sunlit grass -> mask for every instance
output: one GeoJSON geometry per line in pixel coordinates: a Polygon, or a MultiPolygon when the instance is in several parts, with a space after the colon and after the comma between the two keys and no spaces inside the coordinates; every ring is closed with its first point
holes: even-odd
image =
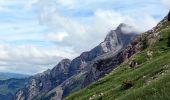
{"type": "MultiPolygon", "coordinates": [[[[170,29],[168,28],[162,31],[161,32],[161,39],[158,41],[153,45],[141,52],[133,56],[133,60],[137,62],[138,62],[138,66],[134,68],[130,68],[128,62],[125,62],[122,64],[115,70],[108,75],[101,79],[95,83],[65,98],[67,100],[90,100],[88,99],[95,100],[146,100],[170,100],[170,96],[169,98],[170,92],[170,76],[169,72],[170,68],[170,48],[169,44],[170,38],[170,29]],[[127,89],[122,89],[122,85],[124,81],[128,81],[127,80],[133,83],[133,86],[127,89]],[[152,52],[152,53],[151,57],[147,56],[147,52],[152,52]]],[[[165,28],[161,28],[160,30],[164,29],[165,28]]],[[[166,23],[165,25],[170,25],[166,23]]]]}

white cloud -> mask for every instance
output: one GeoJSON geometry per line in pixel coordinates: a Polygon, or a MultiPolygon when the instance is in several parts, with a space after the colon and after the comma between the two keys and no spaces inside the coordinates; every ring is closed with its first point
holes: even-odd
{"type": "Polygon", "coordinates": [[[170,0],[162,0],[163,4],[166,5],[167,8],[170,8],[170,0]]]}
{"type": "Polygon", "coordinates": [[[0,69],[2,69],[8,71],[14,71],[14,70],[21,73],[23,70],[23,73],[36,73],[36,71],[40,71],[44,70],[44,68],[50,68],[54,67],[59,60],[64,58],[68,58],[72,59],[74,57],[78,55],[71,49],[73,48],[67,47],[60,48],[56,47],[40,47],[29,45],[22,45],[18,46],[9,44],[6,45],[2,44],[0,46],[0,69]],[[32,71],[29,71],[34,69],[35,71],[31,72],[32,71]]]}
{"type": "MultiPolygon", "coordinates": [[[[133,26],[141,32],[143,32],[151,28],[157,24],[158,20],[155,19],[150,15],[134,16],[126,15],[123,14],[118,11],[114,10],[113,9],[109,10],[98,9],[93,11],[93,15],[92,15],[89,17],[71,17],[62,15],[62,13],[57,9],[57,5],[53,4],[48,5],[46,2],[42,3],[42,1],[40,6],[41,10],[40,15],[40,20],[42,24],[48,25],[53,29],[54,29],[57,31],[64,31],[68,33],[67,39],[64,42],[63,40],[63,45],[71,45],[75,47],[76,52],[80,53],[84,51],[85,50],[89,50],[95,46],[104,39],[104,38],[108,32],[109,31],[114,29],[121,23],[125,23],[133,26]],[[94,38],[95,36],[95,40],[94,38]],[[89,43],[90,41],[90,45],[89,43]]],[[[59,37],[57,33],[56,36],[54,36],[55,34],[54,33],[52,37],[59,37]]],[[[55,39],[50,39],[53,40],[55,39]]]]}
{"type": "Polygon", "coordinates": [[[51,41],[58,42],[62,42],[64,38],[68,36],[68,33],[66,32],[59,32],[57,33],[48,33],[47,35],[47,39],[51,41]]]}
{"type": "Polygon", "coordinates": [[[85,30],[83,25],[79,22],[76,20],[72,19],[68,17],[65,17],[59,14],[61,13],[57,12],[56,11],[56,6],[54,6],[48,5],[50,6],[45,5],[45,6],[43,5],[42,11],[40,13],[40,19],[41,23],[51,26],[54,30],[55,27],[57,31],[63,30],[68,33],[82,38],[85,36],[83,36],[86,32],[86,30],[85,30]]]}

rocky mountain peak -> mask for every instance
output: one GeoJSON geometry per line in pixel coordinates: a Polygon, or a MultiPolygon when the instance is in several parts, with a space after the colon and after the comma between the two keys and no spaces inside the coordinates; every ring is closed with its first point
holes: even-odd
{"type": "Polygon", "coordinates": [[[115,29],[117,30],[111,30],[107,35],[104,41],[105,43],[105,41],[109,41],[113,39],[114,39],[114,36],[115,38],[117,34],[126,34],[121,30],[124,28],[131,27],[126,24],[122,23],[115,29]]]}
{"type": "Polygon", "coordinates": [[[64,59],[60,61],[51,71],[52,78],[53,77],[55,77],[61,74],[65,74],[63,73],[67,74],[69,67],[69,66],[71,62],[71,60],[69,59],[64,59]]]}
{"type": "Polygon", "coordinates": [[[61,63],[68,63],[72,61],[69,59],[64,59],[59,62],[61,63]]]}
{"type": "Polygon", "coordinates": [[[116,28],[117,33],[122,34],[131,34],[138,33],[136,29],[134,27],[127,24],[121,23],[117,28],[117,30],[116,28]]]}
{"type": "MultiPolygon", "coordinates": [[[[108,58],[112,56],[114,56],[114,54],[116,54],[129,45],[127,44],[130,44],[135,37],[139,35],[133,31],[129,31],[135,28],[133,28],[133,27],[123,23],[122,23],[115,29],[117,30],[111,30],[107,35],[105,39],[99,46],[102,51],[105,52],[102,56],[99,56],[96,60],[94,64],[90,65],[91,67],[90,71],[88,71],[88,74],[87,74],[85,79],[83,83],[83,87],[88,85],[92,83],[92,82],[96,80],[106,73],[113,69],[115,67],[110,67],[110,65],[108,66],[102,67],[104,64],[102,66],[102,62],[99,62],[103,60],[102,59],[108,58]],[[98,69],[99,67],[100,67],[100,69],[98,69]],[[95,66],[100,66],[98,67],[95,66]]],[[[114,62],[114,59],[118,58],[116,57],[113,59],[112,58],[113,62],[111,64],[113,66],[115,65],[120,61],[116,60],[114,62]]]]}
{"type": "Polygon", "coordinates": [[[64,70],[66,66],[68,66],[71,62],[71,60],[69,59],[64,59],[60,61],[52,70],[55,68],[57,68],[59,70],[64,70]]]}
{"type": "Polygon", "coordinates": [[[117,26],[117,30],[122,28],[123,27],[130,27],[130,26],[124,23],[120,23],[118,27],[117,26]]]}
{"type": "Polygon", "coordinates": [[[104,41],[105,43],[105,41],[109,41],[113,39],[115,37],[116,33],[114,30],[111,30],[107,35],[104,41]]]}
{"type": "Polygon", "coordinates": [[[122,23],[115,29],[117,30],[111,30],[106,37],[104,41],[104,42],[101,43],[101,45],[104,49],[103,50],[107,52],[112,50],[119,49],[125,46],[130,43],[133,38],[137,36],[137,32],[135,31],[133,27],[123,23],[122,23]]]}

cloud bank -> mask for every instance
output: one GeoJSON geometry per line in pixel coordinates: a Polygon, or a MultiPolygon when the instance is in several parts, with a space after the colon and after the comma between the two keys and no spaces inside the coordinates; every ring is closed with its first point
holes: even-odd
{"type": "Polygon", "coordinates": [[[122,2],[119,0],[85,0],[87,1],[79,0],[18,0],[0,0],[0,56],[0,71],[7,72],[14,72],[32,74],[46,70],[46,69],[54,67],[61,59],[65,58],[69,58],[71,59],[79,55],[81,52],[86,51],[91,49],[102,41],[106,35],[110,30],[114,30],[120,23],[125,23],[130,25],[134,27],[137,31],[143,32],[155,26],[167,13],[169,9],[170,5],[170,0],[162,0],[158,1],[154,0],[140,0],[136,1],[132,0],[125,0],[122,2]]]}

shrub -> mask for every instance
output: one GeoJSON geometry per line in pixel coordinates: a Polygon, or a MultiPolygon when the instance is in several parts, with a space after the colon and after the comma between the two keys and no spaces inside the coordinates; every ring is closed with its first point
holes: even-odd
{"type": "Polygon", "coordinates": [[[124,80],[126,81],[123,81],[121,88],[122,90],[126,90],[134,86],[133,82],[129,80],[124,80]]]}
{"type": "Polygon", "coordinates": [[[142,41],[142,48],[143,50],[147,48],[149,46],[147,36],[143,36],[142,41]]]}

